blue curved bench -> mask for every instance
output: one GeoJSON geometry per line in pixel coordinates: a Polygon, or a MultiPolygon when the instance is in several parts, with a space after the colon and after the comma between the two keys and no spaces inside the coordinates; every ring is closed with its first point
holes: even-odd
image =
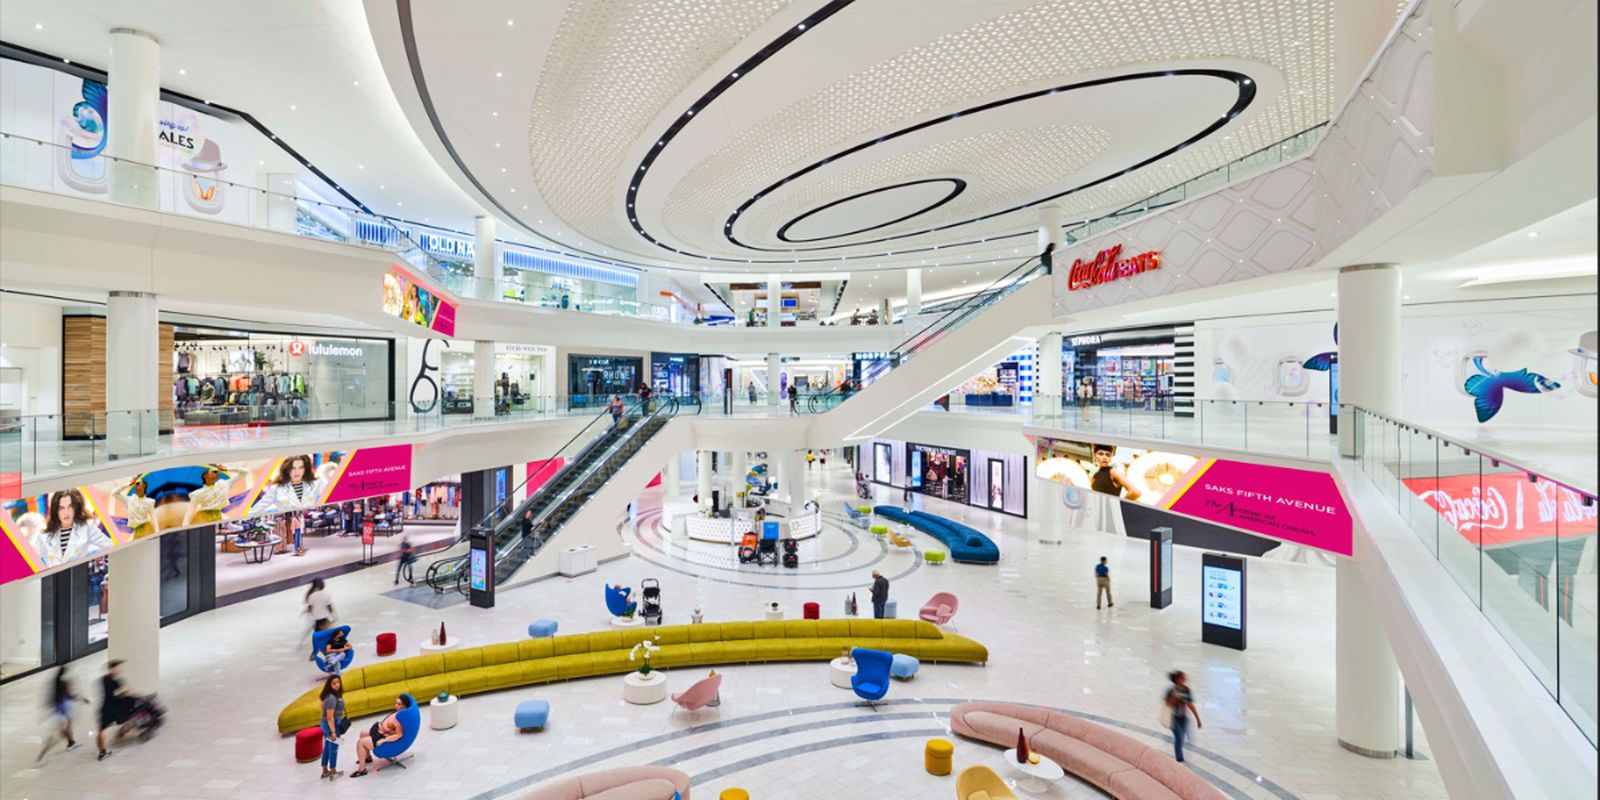
{"type": "Polygon", "coordinates": [[[999,552],[997,545],[987,536],[963,524],[922,511],[908,512],[898,506],[882,505],[873,508],[876,515],[913,527],[941,541],[949,551],[952,560],[965,563],[993,564],[998,562],[999,552]]]}

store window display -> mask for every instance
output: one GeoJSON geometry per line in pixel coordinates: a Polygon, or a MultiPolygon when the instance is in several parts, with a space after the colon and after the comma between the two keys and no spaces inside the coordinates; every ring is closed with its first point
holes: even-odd
{"type": "Polygon", "coordinates": [[[1152,411],[1171,411],[1174,391],[1176,352],[1175,337],[1170,327],[1106,332],[1069,337],[1063,352],[1063,375],[1070,381],[1071,391],[1062,393],[1066,402],[1081,406],[1100,406],[1152,411]]]}
{"type": "Polygon", "coordinates": [[[194,426],[253,423],[276,424],[392,418],[391,340],[353,337],[304,337],[291,334],[232,331],[179,326],[174,334],[173,379],[174,411],[179,425],[194,426]]]}
{"type": "Polygon", "coordinates": [[[604,405],[613,394],[627,396],[636,393],[643,374],[643,361],[642,357],[614,356],[568,355],[568,391],[574,406],[595,405],[604,405]]]}

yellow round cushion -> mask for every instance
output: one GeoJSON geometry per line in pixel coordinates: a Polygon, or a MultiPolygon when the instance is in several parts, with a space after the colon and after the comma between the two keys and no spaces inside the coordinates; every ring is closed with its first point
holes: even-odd
{"type": "Polygon", "coordinates": [[[930,739],[927,743],[925,749],[925,770],[931,774],[943,776],[951,774],[952,769],[953,747],[951,742],[941,739],[930,739]]]}
{"type": "Polygon", "coordinates": [[[719,800],[750,800],[750,795],[746,789],[735,787],[723,790],[719,795],[719,800]]]}

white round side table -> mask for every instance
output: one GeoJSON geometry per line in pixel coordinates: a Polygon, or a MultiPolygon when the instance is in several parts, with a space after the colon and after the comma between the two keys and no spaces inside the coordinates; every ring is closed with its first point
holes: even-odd
{"type": "Polygon", "coordinates": [[[624,700],[632,704],[645,705],[661,702],[667,698],[666,676],[662,670],[653,670],[647,675],[642,675],[636,671],[627,673],[624,679],[624,700]]]}
{"type": "Polygon", "coordinates": [[[638,627],[644,625],[643,617],[636,615],[631,617],[613,616],[609,622],[613,627],[626,628],[638,627]]]}
{"type": "Polygon", "coordinates": [[[450,695],[444,700],[434,699],[429,706],[429,720],[430,728],[434,730],[444,730],[454,727],[458,720],[458,696],[450,695]]]}
{"type": "Polygon", "coordinates": [[[830,676],[830,683],[839,688],[852,689],[852,680],[857,668],[852,659],[845,657],[836,657],[829,662],[830,676]]]}
{"type": "Polygon", "coordinates": [[[419,649],[422,654],[439,653],[450,651],[458,647],[460,643],[458,639],[448,639],[445,644],[435,644],[426,641],[419,643],[419,649]]]}

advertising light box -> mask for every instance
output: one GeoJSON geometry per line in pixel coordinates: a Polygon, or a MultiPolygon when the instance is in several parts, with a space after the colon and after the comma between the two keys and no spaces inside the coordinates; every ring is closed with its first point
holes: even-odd
{"type": "Polygon", "coordinates": [[[1202,642],[1242,650],[1246,648],[1246,617],[1247,613],[1246,568],[1244,558],[1217,553],[1204,553],[1202,559],[1202,642]]]}
{"type": "Polygon", "coordinates": [[[392,265],[383,278],[382,305],[385,313],[446,337],[454,337],[457,312],[457,304],[445,296],[442,292],[408,271],[396,265],[392,265]]]}

